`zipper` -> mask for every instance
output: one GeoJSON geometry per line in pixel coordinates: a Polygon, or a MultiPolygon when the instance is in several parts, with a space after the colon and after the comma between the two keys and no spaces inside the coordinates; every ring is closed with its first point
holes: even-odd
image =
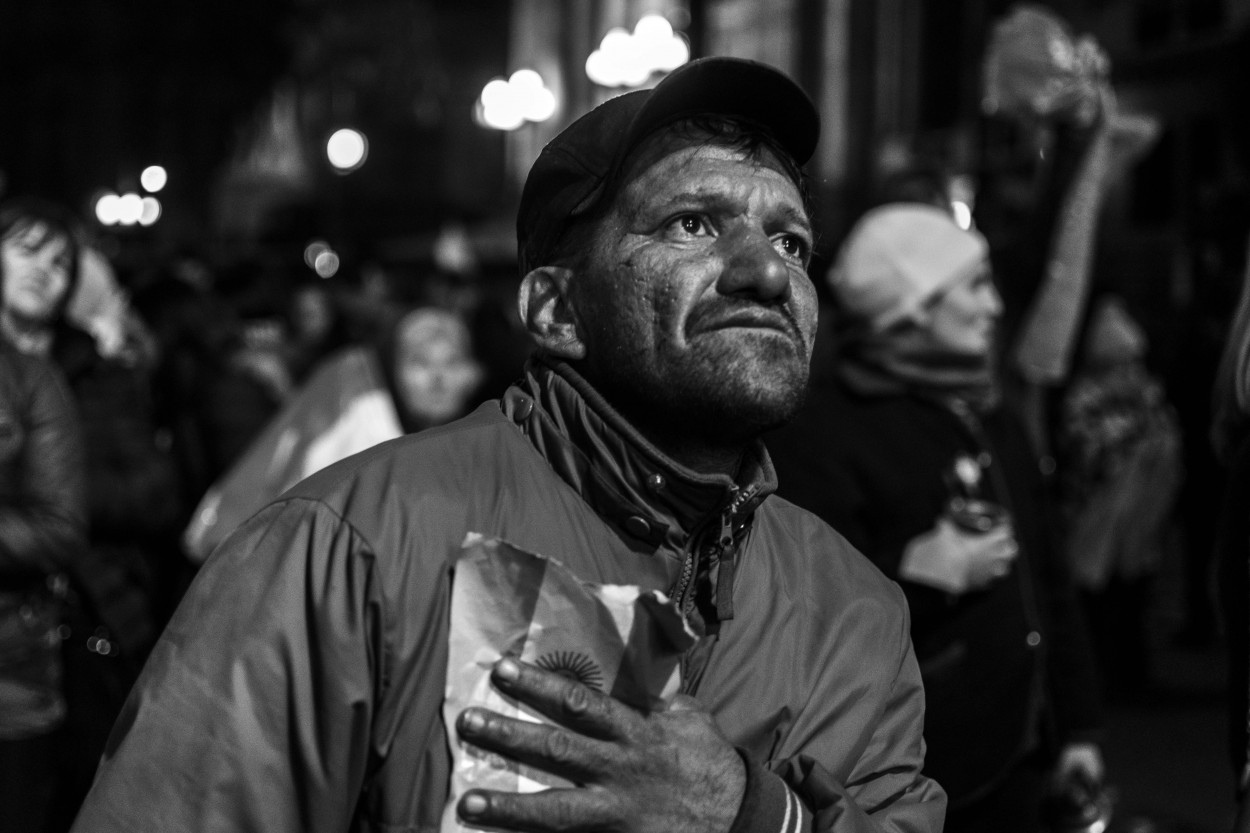
{"type": "MultiPolygon", "coordinates": [[[[719,516],[719,535],[708,546],[706,534],[712,530],[715,519],[708,519],[690,539],[692,545],[686,552],[682,573],[673,596],[680,612],[684,617],[695,604],[691,590],[696,574],[699,553],[704,550],[715,551],[719,564],[716,591],[718,620],[733,618],[732,602],[733,560],[725,558],[725,553],[732,550],[735,536],[742,529],[734,530],[734,519],[748,500],[757,492],[755,486],[743,490],[737,486],[729,503],[719,516]]],[[[689,695],[696,694],[715,640],[703,635],[681,658],[681,693],[689,695]]]]}
{"type": "Polygon", "coordinates": [[[733,496],[719,517],[720,527],[716,540],[708,548],[706,532],[712,527],[712,521],[705,522],[690,539],[690,545],[686,552],[680,576],[673,597],[683,615],[695,604],[691,590],[696,575],[700,552],[706,548],[716,553],[721,569],[717,584],[717,611],[720,618],[732,618],[732,600],[725,597],[732,589],[732,559],[725,559],[725,553],[731,551],[737,531],[734,527],[734,518],[740,513],[742,508],[756,493],[757,487],[753,485],[745,489],[735,486],[733,496]]]}

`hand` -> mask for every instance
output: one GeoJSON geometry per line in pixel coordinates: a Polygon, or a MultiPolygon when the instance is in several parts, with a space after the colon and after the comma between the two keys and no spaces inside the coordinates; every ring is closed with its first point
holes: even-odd
{"type": "Polygon", "coordinates": [[[547,716],[558,726],[513,719],[482,708],[470,708],[461,713],[457,728],[462,741],[567,779],[577,786],[527,794],[470,789],[456,807],[461,818],[468,824],[519,831],[574,831],[607,829],[640,833],[725,833],[738,813],[745,786],[745,767],[737,752],[718,730],[710,714],[690,697],[678,696],[666,710],[645,714],[563,676],[506,658],[497,663],[491,679],[499,690],[547,716]]]}
{"type": "Polygon", "coordinates": [[[932,529],[909,542],[899,566],[899,577],[956,594],[983,588],[1008,573],[1018,552],[1012,524],[1001,523],[984,532],[968,532],[943,515],[932,529]]]}
{"type": "Polygon", "coordinates": [[[1055,768],[1054,779],[1056,783],[1065,782],[1078,774],[1091,784],[1097,785],[1102,784],[1105,776],[1105,767],[1099,747],[1092,743],[1071,743],[1061,749],[1055,768]]]}

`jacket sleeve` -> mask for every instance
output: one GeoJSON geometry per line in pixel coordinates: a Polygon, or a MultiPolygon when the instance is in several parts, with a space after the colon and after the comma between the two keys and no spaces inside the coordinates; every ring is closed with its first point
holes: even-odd
{"type": "Polygon", "coordinates": [[[374,751],[370,731],[385,674],[384,608],[371,547],[355,529],[320,502],[292,499],[269,505],[226,540],[202,568],[152,654],[115,725],[95,782],[72,829],[85,833],[136,831],[341,831],[349,829],[374,751]]]}
{"type": "Polygon", "coordinates": [[[19,393],[26,407],[22,411],[24,439],[20,454],[20,483],[16,499],[0,503],[0,571],[32,570],[49,573],[67,569],[84,553],[86,524],[83,447],[78,416],[63,379],[50,364],[29,360],[29,371],[23,375],[19,393]]]}
{"type": "MultiPolygon", "coordinates": [[[[911,645],[909,616],[903,615],[892,645],[895,671],[888,694],[849,777],[841,781],[813,755],[800,754],[760,764],[747,760],[748,783],[742,807],[730,833],[942,833],[947,799],[941,787],[922,773],[924,754],[923,730],[924,698],[919,670],[911,645]]],[[[830,726],[837,724],[836,714],[823,715],[830,726]]],[[[832,708],[831,704],[819,704],[817,708],[832,708]]]]}

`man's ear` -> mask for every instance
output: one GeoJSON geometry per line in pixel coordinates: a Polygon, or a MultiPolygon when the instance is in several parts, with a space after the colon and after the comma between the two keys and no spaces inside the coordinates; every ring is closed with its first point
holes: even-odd
{"type": "Polygon", "coordinates": [[[534,269],[524,276],[518,291],[518,312],[529,334],[539,347],[551,355],[570,360],[579,360],[585,357],[587,347],[578,332],[574,312],[569,300],[568,292],[573,273],[571,269],[555,266],[545,266],[534,269]]]}

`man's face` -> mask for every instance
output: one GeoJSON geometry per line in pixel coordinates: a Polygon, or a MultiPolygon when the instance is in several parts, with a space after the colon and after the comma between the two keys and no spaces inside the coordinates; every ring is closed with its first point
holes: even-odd
{"type": "Polygon", "coordinates": [[[581,370],[636,425],[699,432],[710,439],[741,441],[786,421],[802,402],[808,377],[817,307],[814,288],[806,273],[813,233],[799,190],[769,153],[758,161],[735,149],[669,137],[643,151],[609,211],[592,234],[589,252],[572,279],[571,296],[587,351],[581,370]]]}
{"type": "Polygon", "coordinates": [[[0,275],[3,279],[2,305],[5,310],[24,319],[37,322],[47,322],[53,318],[69,288],[71,264],[71,251],[68,242],[62,237],[50,233],[45,225],[37,223],[10,234],[0,241],[0,275]]]}

